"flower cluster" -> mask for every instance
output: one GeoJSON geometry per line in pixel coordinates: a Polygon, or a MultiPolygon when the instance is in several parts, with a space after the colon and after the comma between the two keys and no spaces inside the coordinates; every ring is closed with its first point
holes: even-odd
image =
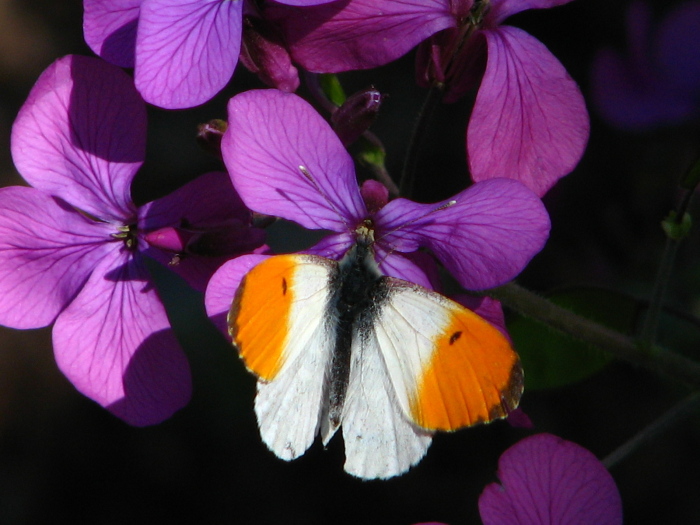
{"type": "MultiPolygon", "coordinates": [[[[535,37],[503,22],[518,12],[567,4],[570,0],[158,0],[84,0],[84,39],[100,58],[71,55],[57,60],[39,78],[18,115],[12,131],[12,157],[28,186],[0,188],[0,324],[19,329],[53,326],[53,344],[57,365],[78,390],[133,426],[161,423],[187,404],[192,390],[188,361],[173,332],[147,261],[158,262],[203,295],[208,315],[224,334],[233,335],[231,312],[235,312],[250,271],[273,256],[262,225],[277,217],[329,235],[303,252],[314,265],[351,273],[360,265],[349,256],[366,249],[362,272],[409,291],[425,305],[436,305],[486,334],[478,366],[507,368],[508,382],[496,387],[496,400],[473,418],[475,423],[506,416],[517,403],[523,386],[520,366],[509,342],[499,303],[489,298],[456,297],[469,311],[438,295],[445,272],[466,292],[480,292],[511,282],[544,247],[550,232],[550,219],[540,198],[578,163],[588,140],[589,122],[582,95],[562,64],[535,37]],[[346,145],[368,136],[367,129],[379,110],[382,94],[368,91],[334,113],[332,125],[295,91],[300,85],[300,68],[311,76],[384,66],[416,48],[416,82],[446,104],[475,93],[465,138],[468,172],[455,174],[462,190],[432,205],[393,195],[379,180],[360,180],[346,145]],[[146,157],[147,103],[171,110],[205,104],[226,87],[239,61],[270,87],[236,94],[229,99],[227,120],[201,129],[217,136],[209,144],[224,162],[220,171],[204,173],[173,192],[140,206],[132,199],[132,184],[146,157]],[[490,343],[514,356],[514,364],[491,363],[490,343]],[[133,68],[133,77],[120,68],[133,68]]],[[[515,501],[513,457],[538,458],[550,454],[565,471],[575,452],[543,452],[532,442],[503,456],[500,471],[503,488],[487,487],[480,502],[482,514],[496,524],[504,513],[526,521],[515,501]]],[[[420,449],[407,463],[374,477],[402,474],[422,457],[437,427],[416,424],[391,385],[385,400],[420,449]]],[[[350,357],[319,378],[319,395],[338,398],[308,409],[333,419],[353,373],[350,357]]],[[[451,346],[467,334],[449,319],[422,327],[408,326],[416,348],[451,346]]],[[[369,339],[367,324],[390,298],[388,284],[370,297],[347,307],[364,323],[352,337],[369,339]]],[[[316,323],[327,331],[356,292],[338,284],[334,308],[312,313],[332,320],[316,323]]],[[[434,363],[413,354],[395,368],[414,373],[418,390],[434,363]]],[[[589,498],[613,493],[609,476],[597,484],[589,498]]],[[[280,290],[284,300],[296,293],[285,273],[280,290]]],[[[540,463],[532,476],[543,483],[549,471],[540,463]]],[[[405,442],[384,437],[380,446],[400,448],[405,442]]],[[[324,336],[313,333],[308,340],[340,345],[324,336]]],[[[385,364],[387,385],[400,372],[385,364]]],[[[300,455],[287,443],[286,460],[300,455]]],[[[475,373],[474,383],[495,385],[475,373]]],[[[568,446],[544,437],[547,446],[568,446]]]]}

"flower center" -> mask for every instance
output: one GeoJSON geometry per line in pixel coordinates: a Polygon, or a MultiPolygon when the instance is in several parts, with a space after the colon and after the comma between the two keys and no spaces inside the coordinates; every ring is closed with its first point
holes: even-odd
{"type": "Polygon", "coordinates": [[[127,250],[132,251],[136,251],[138,244],[137,231],[137,227],[134,223],[129,225],[123,225],[118,227],[118,232],[111,235],[114,239],[122,241],[127,250]]]}

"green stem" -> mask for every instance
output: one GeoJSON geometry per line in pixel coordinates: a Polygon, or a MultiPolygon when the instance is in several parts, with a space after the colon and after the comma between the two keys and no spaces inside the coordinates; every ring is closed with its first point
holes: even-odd
{"type": "Polygon", "coordinates": [[[439,101],[441,100],[444,88],[443,84],[437,83],[432,86],[428,92],[421,108],[410,139],[403,166],[399,187],[401,196],[409,198],[412,194],[417,166],[418,153],[428,128],[429,121],[439,101]]]}
{"type": "Polygon", "coordinates": [[[629,362],[676,378],[696,388],[700,388],[700,364],[666,349],[650,353],[642,350],[634,339],[615,331],[574,313],[514,283],[511,283],[489,291],[489,295],[499,300],[505,305],[526,316],[580,340],[598,347],[618,358],[629,362]]]}
{"type": "Polygon", "coordinates": [[[644,443],[654,438],[677,422],[691,415],[698,409],[700,398],[700,393],[695,392],[674,406],[628,441],[619,447],[602,460],[602,463],[609,469],[623,459],[632,453],[644,443]]]}
{"type": "Polygon", "coordinates": [[[660,315],[662,308],[663,299],[671,277],[678,248],[680,243],[678,240],[667,237],[651,296],[649,302],[649,307],[645,316],[640,335],[640,340],[646,347],[651,348],[656,340],[660,315]]]}
{"type": "MultiPolygon", "coordinates": [[[[667,232],[666,242],[650,299],[649,308],[645,317],[640,334],[640,339],[643,345],[651,350],[656,340],[664,296],[672,275],[677,252],[683,237],[679,237],[672,235],[667,232]]],[[[696,161],[681,182],[681,187],[687,187],[683,199],[675,212],[673,222],[678,229],[686,218],[686,213],[698,182],[692,179],[689,185],[685,185],[687,181],[697,168],[696,161]]]]}

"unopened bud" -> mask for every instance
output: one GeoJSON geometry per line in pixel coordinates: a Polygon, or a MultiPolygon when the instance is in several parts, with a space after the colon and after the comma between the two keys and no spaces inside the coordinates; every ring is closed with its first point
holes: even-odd
{"type": "Polygon", "coordinates": [[[383,96],[379,91],[373,88],[370,88],[351,95],[331,116],[334,130],[341,140],[346,146],[354,142],[369,128],[376,118],[382,102],[383,96]]]}
{"type": "Polygon", "coordinates": [[[240,55],[240,60],[246,68],[257,75],[261,81],[270,86],[285,92],[293,92],[298,88],[300,83],[297,69],[292,64],[292,60],[281,35],[277,29],[262,18],[254,16],[247,16],[244,18],[242,43],[240,55]]]}

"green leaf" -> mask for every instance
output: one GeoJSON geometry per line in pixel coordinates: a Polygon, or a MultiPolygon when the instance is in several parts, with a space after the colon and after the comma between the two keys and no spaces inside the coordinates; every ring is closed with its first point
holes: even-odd
{"type": "MultiPolygon", "coordinates": [[[[527,390],[559,387],[579,381],[602,369],[610,360],[609,356],[600,350],[573,338],[555,331],[536,321],[517,315],[508,321],[508,330],[513,340],[514,345],[521,358],[525,375],[525,386],[527,390]]],[[[638,304],[633,298],[621,295],[611,291],[591,288],[576,288],[550,295],[549,300],[578,314],[623,333],[631,333],[638,313],[638,304]]]]}

